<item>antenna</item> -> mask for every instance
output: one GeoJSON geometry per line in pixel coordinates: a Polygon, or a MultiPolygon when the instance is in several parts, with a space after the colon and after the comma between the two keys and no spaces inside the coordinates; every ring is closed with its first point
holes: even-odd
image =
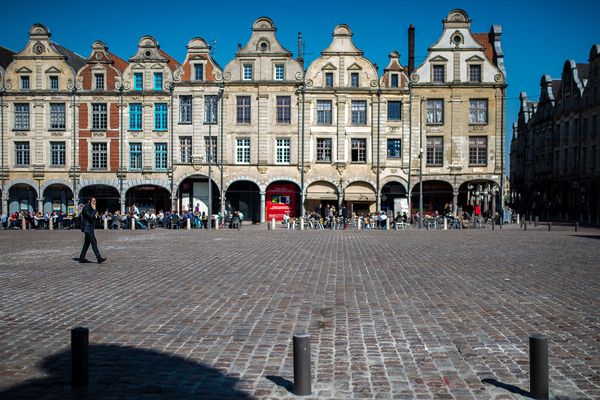
{"type": "Polygon", "coordinates": [[[210,51],[210,55],[213,59],[214,58],[216,57],[217,49],[217,40],[215,37],[210,43],[211,50],[210,51]]]}

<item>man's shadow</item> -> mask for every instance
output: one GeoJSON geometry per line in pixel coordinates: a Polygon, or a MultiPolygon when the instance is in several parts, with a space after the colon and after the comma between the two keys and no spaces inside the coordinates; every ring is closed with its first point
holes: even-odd
{"type": "Polygon", "coordinates": [[[198,362],[187,360],[182,357],[145,349],[117,345],[95,344],[89,346],[89,386],[85,389],[72,389],[70,385],[71,351],[67,350],[45,357],[39,366],[48,376],[38,379],[32,379],[0,391],[0,400],[16,399],[24,400],[31,399],[59,400],[144,399],[180,399],[184,400],[199,399],[253,399],[254,397],[238,389],[239,379],[226,375],[218,370],[198,362]]]}

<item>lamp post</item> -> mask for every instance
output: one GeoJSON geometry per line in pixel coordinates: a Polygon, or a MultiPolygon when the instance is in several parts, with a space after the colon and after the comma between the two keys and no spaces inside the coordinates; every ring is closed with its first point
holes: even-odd
{"type": "Polygon", "coordinates": [[[119,160],[119,167],[118,171],[119,187],[119,195],[120,197],[119,202],[120,206],[120,210],[122,214],[125,212],[125,206],[123,193],[124,179],[124,163],[123,161],[124,157],[123,153],[124,141],[123,116],[124,104],[124,91],[130,88],[129,82],[124,82],[122,76],[118,87],[115,88],[119,91],[120,99],[120,121],[119,160]]]}
{"type": "Polygon", "coordinates": [[[174,207],[174,142],[174,95],[175,83],[174,79],[173,81],[169,81],[165,82],[165,86],[168,90],[170,95],[170,109],[171,113],[170,118],[171,131],[170,138],[170,164],[168,170],[168,174],[170,181],[170,196],[171,208],[176,210],[179,207],[174,207]]]}
{"type": "Polygon", "coordinates": [[[304,132],[305,126],[305,93],[306,89],[305,80],[305,70],[303,66],[303,74],[302,83],[300,88],[302,97],[301,122],[301,216],[303,220],[305,212],[305,192],[304,183],[305,161],[305,136],[304,132]]]}
{"type": "Polygon", "coordinates": [[[207,229],[210,231],[212,228],[212,161],[213,155],[212,136],[212,132],[211,128],[213,123],[214,113],[214,106],[217,100],[217,98],[210,96],[208,105],[209,117],[209,137],[206,156],[208,160],[208,220],[207,229]]]}
{"type": "Polygon", "coordinates": [[[73,193],[74,211],[77,211],[77,206],[76,202],[78,201],[77,188],[77,175],[76,162],[77,158],[76,151],[76,140],[77,142],[76,133],[76,96],[77,90],[81,90],[82,88],[81,84],[77,84],[75,77],[74,76],[73,80],[69,80],[67,84],[67,89],[71,90],[72,98],[72,167],[71,167],[73,182],[73,193]]]}
{"type": "Polygon", "coordinates": [[[376,181],[376,205],[377,211],[381,211],[381,205],[380,182],[380,107],[381,103],[380,102],[381,90],[379,74],[378,66],[379,65],[375,64],[378,88],[377,89],[377,150],[376,181]]]}
{"type": "Polygon", "coordinates": [[[420,102],[420,111],[419,118],[420,124],[419,153],[419,229],[422,229],[423,225],[423,176],[422,178],[423,170],[423,104],[426,100],[425,97],[421,97],[420,102]]]}
{"type": "Polygon", "coordinates": [[[224,180],[224,172],[223,149],[224,145],[223,118],[224,83],[222,81],[219,86],[220,111],[220,159],[219,157],[220,165],[220,206],[221,216],[225,216],[225,203],[224,180]]]}

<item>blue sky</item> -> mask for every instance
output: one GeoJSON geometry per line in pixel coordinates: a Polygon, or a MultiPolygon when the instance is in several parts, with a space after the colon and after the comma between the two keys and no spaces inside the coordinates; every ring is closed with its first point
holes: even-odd
{"type": "Polygon", "coordinates": [[[578,62],[587,62],[591,44],[600,43],[600,2],[591,0],[562,2],[531,0],[490,2],[486,1],[401,1],[372,3],[355,1],[329,2],[307,0],[294,2],[264,0],[255,3],[246,1],[210,2],[162,2],[148,0],[143,3],[107,0],[88,4],[84,1],[65,0],[57,8],[57,2],[35,1],[27,3],[27,13],[19,2],[11,1],[3,4],[0,28],[0,44],[18,52],[26,44],[28,28],[36,21],[45,24],[52,32],[53,40],[87,58],[93,41],[99,39],[107,43],[111,51],[126,59],[134,54],[139,38],[146,34],[153,35],[165,51],[181,62],[184,58],[186,44],[192,37],[199,36],[211,42],[216,39],[215,58],[223,66],[232,58],[238,43],[245,44],[249,37],[252,22],[262,15],[273,19],[278,29],[277,35],[282,44],[296,55],[297,33],[302,31],[305,43],[305,58],[309,63],[329,44],[333,28],[340,23],[347,23],[354,32],[354,41],[366,56],[383,68],[387,65],[389,51],[400,51],[402,64],[407,64],[407,30],[410,23],[416,26],[416,65],[424,60],[428,46],[434,43],[441,33],[441,21],[452,8],[462,8],[470,15],[474,32],[487,32],[492,24],[500,24],[503,30],[502,42],[508,74],[507,129],[510,144],[512,122],[517,118],[519,92],[526,91],[531,99],[538,100],[540,78],[544,73],[559,79],[565,59],[573,59],[578,62]]]}

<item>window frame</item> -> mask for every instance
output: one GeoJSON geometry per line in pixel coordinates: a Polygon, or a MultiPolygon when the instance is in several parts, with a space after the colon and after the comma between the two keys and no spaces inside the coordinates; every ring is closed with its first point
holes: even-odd
{"type": "Polygon", "coordinates": [[[29,75],[20,75],[20,90],[23,91],[30,91],[31,89],[31,80],[29,75]],[[27,85],[24,85],[25,82],[27,82],[27,85]]]}
{"type": "Polygon", "coordinates": [[[351,72],[350,75],[350,87],[356,88],[360,87],[360,76],[358,72],[351,72]]]}
{"type": "Polygon", "coordinates": [[[235,157],[236,164],[241,165],[249,165],[251,162],[251,142],[250,138],[246,137],[236,138],[236,145],[235,149],[236,153],[236,159],[235,157]]]}
{"type": "Polygon", "coordinates": [[[402,121],[402,108],[403,104],[401,100],[388,100],[387,103],[387,121],[396,122],[402,121]],[[399,108],[398,109],[399,114],[398,118],[391,118],[392,113],[390,111],[390,106],[397,104],[398,104],[399,108]]]}
{"type": "Polygon", "coordinates": [[[334,82],[334,73],[332,72],[325,72],[324,75],[324,87],[331,88],[335,87],[334,82]],[[331,79],[331,81],[329,84],[329,79],[331,79]]]}
{"type": "Polygon", "coordinates": [[[281,125],[291,125],[291,96],[276,96],[276,124],[281,125]]]}
{"type": "Polygon", "coordinates": [[[178,124],[193,124],[193,97],[190,95],[179,95],[179,119],[178,124]]]}
{"type": "Polygon", "coordinates": [[[129,171],[141,171],[143,168],[143,146],[141,142],[129,142],[129,171]],[[133,146],[137,146],[134,150],[133,146]]]}
{"type": "Polygon", "coordinates": [[[477,136],[469,136],[469,166],[478,167],[483,167],[487,166],[488,162],[488,136],[479,135],[477,136]],[[480,139],[484,139],[484,146],[476,142],[480,139]],[[472,143],[473,140],[476,143],[472,143]]]}
{"type": "Polygon", "coordinates": [[[54,131],[66,131],[66,103],[50,103],[50,113],[49,126],[49,130],[54,131]],[[59,106],[62,106],[62,111],[57,111],[53,109],[59,106]],[[52,125],[56,122],[56,126],[52,125]]]}
{"type": "Polygon", "coordinates": [[[50,167],[64,167],[66,164],[66,141],[50,141],[50,167]],[[55,163],[55,160],[59,162],[55,163]]]}
{"type": "Polygon", "coordinates": [[[402,158],[402,139],[400,138],[388,138],[386,142],[386,155],[388,159],[397,160],[401,160],[402,158]],[[396,156],[390,154],[390,142],[397,142],[399,145],[396,150],[398,151],[398,155],[396,156]]]}
{"type": "Polygon", "coordinates": [[[245,81],[252,81],[253,79],[253,64],[251,63],[242,63],[242,80],[245,81]],[[246,73],[249,72],[249,74],[246,73]]]}
{"type": "Polygon", "coordinates": [[[218,148],[217,150],[218,142],[216,134],[211,136],[206,135],[204,137],[205,159],[207,164],[210,155],[212,164],[218,163],[218,148]]]}
{"type": "Polygon", "coordinates": [[[92,108],[91,117],[91,130],[98,131],[106,131],[108,127],[108,108],[107,103],[91,103],[92,108]],[[96,111],[95,108],[99,108],[96,111]]]}
{"type": "Polygon", "coordinates": [[[446,81],[446,64],[432,64],[431,67],[431,82],[434,83],[445,83],[446,81]],[[435,78],[439,78],[436,74],[436,69],[437,71],[440,67],[441,69],[442,75],[441,80],[435,78]]]}
{"type": "Polygon", "coordinates": [[[59,77],[56,75],[49,75],[48,78],[48,87],[50,91],[58,91],[59,89],[59,77]]]}
{"type": "Polygon", "coordinates": [[[94,90],[105,90],[105,74],[103,73],[94,73],[94,90]],[[101,79],[102,84],[101,87],[98,87],[98,78],[102,78],[101,79]]]}
{"type": "Polygon", "coordinates": [[[488,99],[482,98],[475,98],[473,99],[469,99],[469,125],[488,125],[488,103],[489,105],[488,99]],[[479,113],[482,109],[485,115],[484,116],[484,121],[480,121],[478,111],[479,113]],[[483,102],[484,106],[485,107],[481,108],[479,102],[483,102]],[[475,115],[474,121],[472,116],[475,115]],[[471,113],[475,112],[475,114],[471,113]]]}
{"type": "Polygon", "coordinates": [[[15,159],[15,167],[29,167],[31,164],[30,141],[14,141],[15,159]]]}
{"type": "Polygon", "coordinates": [[[168,171],[168,144],[165,142],[154,142],[154,171],[168,171]]]}
{"type": "Polygon", "coordinates": [[[393,88],[398,88],[399,86],[399,74],[397,73],[390,73],[390,87],[393,88]],[[395,83],[394,81],[395,79],[395,83]]]}
{"type": "Polygon", "coordinates": [[[316,104],[316,109],[317,125],[333,125],[333,100],[323,99],[321,100],[317,99],[316,104]],[[325,109],[328,107],[323,107],[323,109],[319,109],[322,105],[327,105],[330,109],[325,109]]]}
{"type": "Polygon", "coordinates": [[[128,131],[143,131],[143,103],[129,103],[128,112],[129,118],[128,131]],[[136,110],[137,107],[140,110],[136,110]],[[139,128],[137,125],[139,122],[139,128]]]}
{"type": "Polygon", "coordinates": [[[14,119],[13,130],[18,131],[30,131],[31,126],[30,103],[14,103],[14,119]],[[18,110],[18,106],[27,106],[22,110],[18,110]]]}
{"type": "Polygon", "coordinates": [[[90,147],[91,155],[90,159],[91,161],[91,165],[90,170],[108,170],[108,144],[105,142],[92,142],[90,147]],[[99,148],[95,149],[94,146],[104,147],[103,149],[99,148]],[[97,161],[97,166],[94,165],[97,161]]]}
{"type": "Polygon", "coordinates": [[[367,164],[367,138],[351,138],[351,152],[350,150],[351,158],[351,164],[367,164]],[[356,150],[356,161],[354,158],[355,152],[356,150]],[[362,161],[361,158],[365,158],[362,161]]]}
{"type": "Polygon", "coordinates": [[[285,138],[281,137],[275,139],[275,165],[291,165],[291,138],[285,138]]]}
{"type": "Polygon", "coordinates": [[[333,163],[333,138],[316,138],[316,150],[315,154],[317,163],[333,163]],[[328,152],[329,158],[326,158],[328,152]],[[328,146],[325,146],[326,143],[328,143],[328,146]],[[320,141],[322,145],[320,147],[320,141]]]}
{"type": "Polygon", "coordinates": [[[468,65],[468,82],[473,83],[481,83],[482,81],[482,75],[483,69],[482,64],[478,63],[473,63],[468,65]],[[474,80],[472,79],[473,75],[472,72],[474,67],[478,68],[479,72],[478,73],[478,80],[474,80]]]}
{"type": "Polygon", "coordinates": [[[367,100],[351,100],[350,109],[351,107],[351,125],[356,126],[368,126],[367,100]],[[364,110],[360,110],[358,106],[364,105],[364,110]],[[360,117],[363,116],[364,120],[360,117]],[[357,109],[355,111],[355,105],[357,109]]]}
{"type": "Polygon", "coordinates": [[[136,91],[143,91],[144,89],[144,76],[143,72],[134,72],[133,75],[133,90],[136,91]]]}
{"type": "Polygon", "coordinates": [[[218,123],[218,106],[219,108],[218,99],[218,95],[204,95],[204,124],[211,124],[213,125],[218,123]],[[210,112],[213,115],[209,115],[210,112]]]}
{"type": "Polygon", "coordinates": [[[194,79],[193,80],[197,82],[202,82],[205,80],[204,77],[204,64],[202,63],[194,63],[193,66],[194,79]],[[198,79],[198,73],[200,70],[200,79],[198,79]]]}
{"type": "Polygon", "coordinates": [[[163,89],[163,84],[164,82],[163,77],[163,73],[161,72],[154,72],[153,75],[153,90],[156,91],[162,91],[163,89]]]}
{"type": "Polygon", "coordinates": [[[179,141],[180,153],[179,162],[182,164],[192,164],[193,144],[193,137],[187,135],[185,136],[179,136],[179,141]]]}
{"type": "Polygon", "coordinates": [[[281,63],[276,63],[274,66],[274,80],[277,81],[281,81],[285,80],[285,64],[281,63]],[[279,70],[278,72],[279,67],[281,70],[281,74],[280,75],[278,74],[279,70]]]}
{"type": "Polygon", "coordinates": [[[434,98],[432,99],[427,99],[426,120],[426,125],[444,125],[444,119],[445,103],[443,98],[434,98]],[[439,121],[435,118],[436,114],[435,111],[439,109],[441,110],[441,117],[439,121]],[[441,107],[439,108],[435,106],[436,102],[441,102],[441,107]],[[431,111],[433,117],[430,122],[429,116],[431,111]]]}
{"type": "Polygon", "coordinates": [[[443,167],[444,137],[437,135],[435,136],[426,136],[426,167],[443,167]],[[433,141],[430,145],[430,138],[433,141]],[[433,143],[438,140],[439,140],[439,143],[433,143]],[[429,156],[431,152],[431,157],[429,156]],[[439,156],[439,163],[438,161],[439,156]]]}
{"type": "Polygon", "coordinates": [[[164,132],[168,130],[168,107],[167,103],[154,103],[153,108],[154,106],[154,125],[153,130],[156,131],[164,132]]]}
{"type": "Polygon", "coordinates": [[[236,98],[236,123],[240,125],[251,125],[251,96],[245,96],[247,95],[242,96],[238,95],[236,98]]]}

